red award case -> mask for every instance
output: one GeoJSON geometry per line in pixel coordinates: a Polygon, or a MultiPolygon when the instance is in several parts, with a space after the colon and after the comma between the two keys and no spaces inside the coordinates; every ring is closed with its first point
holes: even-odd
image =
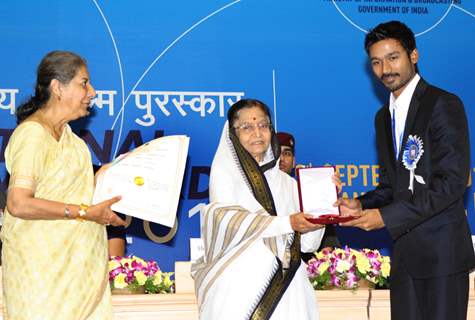
{"type": "Polygon", "coordinates": [[[313,218],[307,218],[307,220],[315,224],[337,224],[355,219],[355,217],[349,216],[341,216],[339,208],[332,205],[338,200],[338,191],[336,186],[331,179],[335,172],[335,168],[330,166],[325,167],[319,167],[297,168],[296,174],[298,186],[300,210],[305,213],[313,215],[313,218]]]}

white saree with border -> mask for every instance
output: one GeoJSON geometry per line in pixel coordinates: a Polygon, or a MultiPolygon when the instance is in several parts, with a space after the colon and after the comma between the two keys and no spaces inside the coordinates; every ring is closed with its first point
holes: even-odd
{"type": "MultiPolygon", "coordinates": [[[[278,266],[276,255],[284,267],[288,263],[289,249],[294,235],[288,215],[299,212],[297,187],[295,180],[280,170],[277,161],[274,167],[266,170],[264,174],[271,191],[278,216],[272,216],[267,213],[255,198],[240,165],[229,137],[227,121],[212,165],[210,180],[210,204],[202,210],[201,223],[201,234],[205,248],[205,255],[192,265],[192,274],[194,278],[201,319],[206,320],[222,319],[231,320],[249,319],[278,266]]],[[[270,318],[276,320],[280,319],[311,320],[319,319],[315,294],[307,276],[303,261],[270,318]]],[[[301,251],[306,252],[316,251],[320,244],[324,228],[301,236],[301,251]]],[[[270,146],[261,165],[274,160],[270,146]]]]}

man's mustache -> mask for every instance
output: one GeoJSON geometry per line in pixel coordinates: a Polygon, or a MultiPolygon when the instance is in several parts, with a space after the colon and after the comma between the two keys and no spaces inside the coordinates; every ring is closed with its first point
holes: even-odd
{"type": "Polygon", "coordinates": [[[383,80],[383,82],[386,78],[391,77],[396,77],[400,76],[399,73],[390,73],[388,74],[384,74],[381,76],[381,80],[383,80]]]}

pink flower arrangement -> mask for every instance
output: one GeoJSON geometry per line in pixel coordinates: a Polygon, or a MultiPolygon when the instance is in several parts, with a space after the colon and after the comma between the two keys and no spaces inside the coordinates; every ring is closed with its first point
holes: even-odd
{"type": "Polygon", "coordinates": [[[327,289],[331,288],[352,289],[357,289],[359,285],[359,281],[364,279],[374,286],[383,287],[387,287],[390,269],[390,258],[386,256],[382,256],[378,250],[363,249],[361,250],[354,250],[346,247],[342,249],[338,248],[332,250],[326,248],[319,252],[315,252],[315,257],[308,262],[307,271],[310,281],[315,289],[327,289]]]}
{"type": "Polygon", "coordinates": [[[121,257],[119,256],[111,256],[109,260],[109,278],[111,289],[128,289],[132,291],[137,291],[144,288],[145,293],[172,293],[174,288],[174,281],[170,279],[173,273],[162,273],[156,261],[146,261],[138,257],[130,255],[132,256],[121,257]]]}

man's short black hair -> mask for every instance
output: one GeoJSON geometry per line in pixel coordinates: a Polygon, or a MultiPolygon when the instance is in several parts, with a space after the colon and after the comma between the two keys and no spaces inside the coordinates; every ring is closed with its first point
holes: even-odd
{"type": "Polygon", "coordinates": [[[403,23],[399,21],[389,21],[378,25],[374,28],[368,32],[365,38],[365,50],[369,55],[369,50],[372,45],[382,40],[389,39],[393,39],[399,41],[406,51],[409,56],[416,47],[416,43],[414,34],[412,30],[403,23]]]}

